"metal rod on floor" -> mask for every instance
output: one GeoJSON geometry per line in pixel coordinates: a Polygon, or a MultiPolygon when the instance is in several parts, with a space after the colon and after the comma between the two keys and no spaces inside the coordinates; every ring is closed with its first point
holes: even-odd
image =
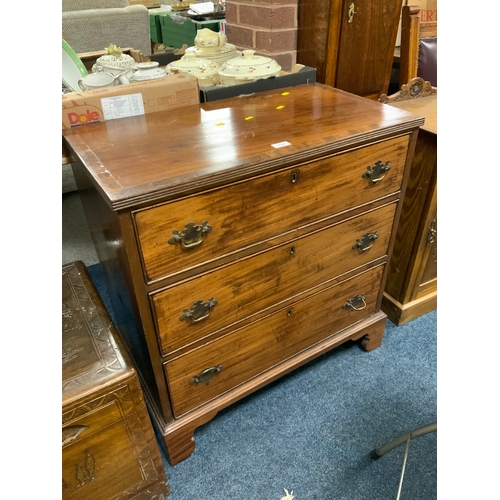
{"type": "Polygon", "coordinates": [[[408,433],[408,435],[406,443],[405,454],[404,454],[402,470],[400,478],[399,486],[396,500],[399,500],[400,498],[402,487],[405,470],[407,460],[408,456],[410,443],[412,438],[410,433],[408,433]]]}

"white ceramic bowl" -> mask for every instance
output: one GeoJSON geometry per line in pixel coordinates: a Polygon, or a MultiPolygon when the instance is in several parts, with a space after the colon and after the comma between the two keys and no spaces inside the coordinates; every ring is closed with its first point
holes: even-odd
{"type": "Polygon", "coordinates": [[[279,76],[281,68],[275,60],[271,58],[262,56],[256,56],[254,50],[243,50],[241,56],[230,59],[221,65],[219,72],[220,80],[221,85],[229,86],[272,77],[279,76]]]}
{"type": "Polygon", "coordinates": [[[152,61],[148,62],[136,63],[136,70],[130,78],[131,82],[145,81],[152,80],[165,77],[167,74],[165,69],[159,67],[159,63],[156,61],[152,61]]]}

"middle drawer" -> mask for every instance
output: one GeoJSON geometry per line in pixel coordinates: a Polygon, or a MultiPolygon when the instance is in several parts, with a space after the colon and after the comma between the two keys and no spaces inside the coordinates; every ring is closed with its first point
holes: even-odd
{"type": "Polygon", "coordinates": [[[302,237],[275,248],[189,280],[179,283],[152,295],[151,300],[158,338],[163,356],[209,335],[234,323],[284,302],[339,275],[386,255],[397,203],[388,205],[307,236],[302,237]]]}

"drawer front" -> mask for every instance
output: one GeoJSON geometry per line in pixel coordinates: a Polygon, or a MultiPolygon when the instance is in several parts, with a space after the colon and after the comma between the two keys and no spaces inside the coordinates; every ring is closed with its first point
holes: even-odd
{"type": "Polygon", "coordinates": [[[63,446],[86,438],[91,435],[116,422],[122,418],[119,405],[117,400],[105,403],[106,397],[103,397],[100,402],[104,404],[93,409],[93,402],[63,415],[62,442],[63,446]],[[78,417],[80,412],[84,412],[84,414],[78,417]]]}
{"type": "Polygon", "coordinates": [[[144,405],[131,414],[129,410],[135,406],[128,387],[122,387],[63,414],[62,439],[62,492],[64,500],[75,499],[91,499],[132,498],[139,491],[160,483],[164,478],[159,476],[155,460],[159,459],[157,445],[147,410],[144,405]]]}
{"type": "Polygon", "coordinates": [[[134,213],[135,224],[147,280],[153,281],[222,257],[287,232],[398,191],[400,187],[406,158],[409,135],[394,139],[319,160],[308,162],[232,185],[134,213]],[[381,180],[374,182],[365,175],[368,169],[375,166],[377,162],[390,163],[390,168],[385,174],[380,174],[381,180]]]}
{"type": "Polygon", "coordinates": [[[62,455],[62,491],[64,500],[73,499],[87,500],[91,498],[106,500],[110,499],[143,481],[141,471],[136,456],[136,451],[129,438],[126,425],[122,420],[63,448],[62,455]]]}
{"type": "MultiPolygon", "coordinates": [[[[94,398],[76,406],[69,410],[63,407],[62,421],[63,433],[63,446],[67,443],[74,442],[98,431],[130,414],[134,413],[145,407],[141,389],[136,374],[119,385],[110,386],[99,385],[97,379],[93,394],[94,398]]],[[[81,398],[85,397],[86,393],[82,393],[81,398]]]]}
{"type": "Polygon", "coordinates": [[[303,350],[341,330],[371,315],[375,310],[383,273],[384,265],[380,265],[366,272],[294,304],[250,325],[164,364],[175,416],[178,417],[274,366],[303,350]],[[355,310],[344,305],[356,295],[365,295],[364,302],[354,303],[355,310]],[[213,378],[207,380],[211,373],[213,378]]]}
{"type": "Polygon", "coordinates": [[[216,331],[277,304],[350,270],[386,255],[396,208],[396,202],[308,236],[297,239],[279,247],[176,285],[153,295],[152,301],[159,341],[163,354],[167,354],[216,331]]]}

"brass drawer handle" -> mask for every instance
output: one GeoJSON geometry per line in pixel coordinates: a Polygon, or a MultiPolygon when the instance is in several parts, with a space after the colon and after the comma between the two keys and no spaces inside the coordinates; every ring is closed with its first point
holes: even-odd
{"type": "Polygon", "coordinates": [[[208,385],[212,377],[217,374],[223,369],[222,365],[218,364],[216,366],[210,367],[205,368],[199,375],[195,375],[191,380],[190,385],[192,385],[200,383],[204,383],[208,385]]]}
{"type": "Polygon", "coordinates": [[[351,299],[347,300],[343,307],[344,308],[350,308],[353,310],[358,311],[362,310],[366,307],[365,294],[361,294],[363,295],[356,295],[351,299]],[[361,308],[359,305],[362,304],[361,308]]]}
{"type": "Polygon", "coordinates": [[[169,244],[173,244],[180,243],[183,248],[188,249],[194,248],[202,243],[206,234],[211,233],[212,228],[207,221],[203,221],[201,225],[198,225],[193,222],[188,222],[180,233],[178,230],[173,230],[173,235],[168,241],[169,244]]]}
{"type": "Polygon", "coordinates": [[[376,231],[372,233],[365,233],[362,238],[360,238],[356,239],[356,243],[353,245],[352,249],[356,249],[357,248],[363,252],[368,250],[373,247],[373,243],[378,237],[378,235],[376,231]]]}
{"type": "Polygon", "coordinates": [[[428,233],[427,238],[427,244],[431,244],[435,242],[436,241],[437,233],[437,220],[435,217],[431,222],[430,224],[428,233]]]}
{"type": "Polygon", "coordinates": [[[196,301],[190,309],[184,309],[183,314],[179,318],[181,322],[188,319],[193,323],[201,321],[209,317],[212,310],[219,302],[212,297],[205,302],[201,300],[196,301]]]}
{"type": "Polygon", "coordinates": [[[368,166],[366,170],[362,175],[362,178],[368,178],[374,183],[378,182],[384,178],[387,171],[391,168],[389,160],[384,164],[379,159],[372,168],[372,166],[368,166]]]}

